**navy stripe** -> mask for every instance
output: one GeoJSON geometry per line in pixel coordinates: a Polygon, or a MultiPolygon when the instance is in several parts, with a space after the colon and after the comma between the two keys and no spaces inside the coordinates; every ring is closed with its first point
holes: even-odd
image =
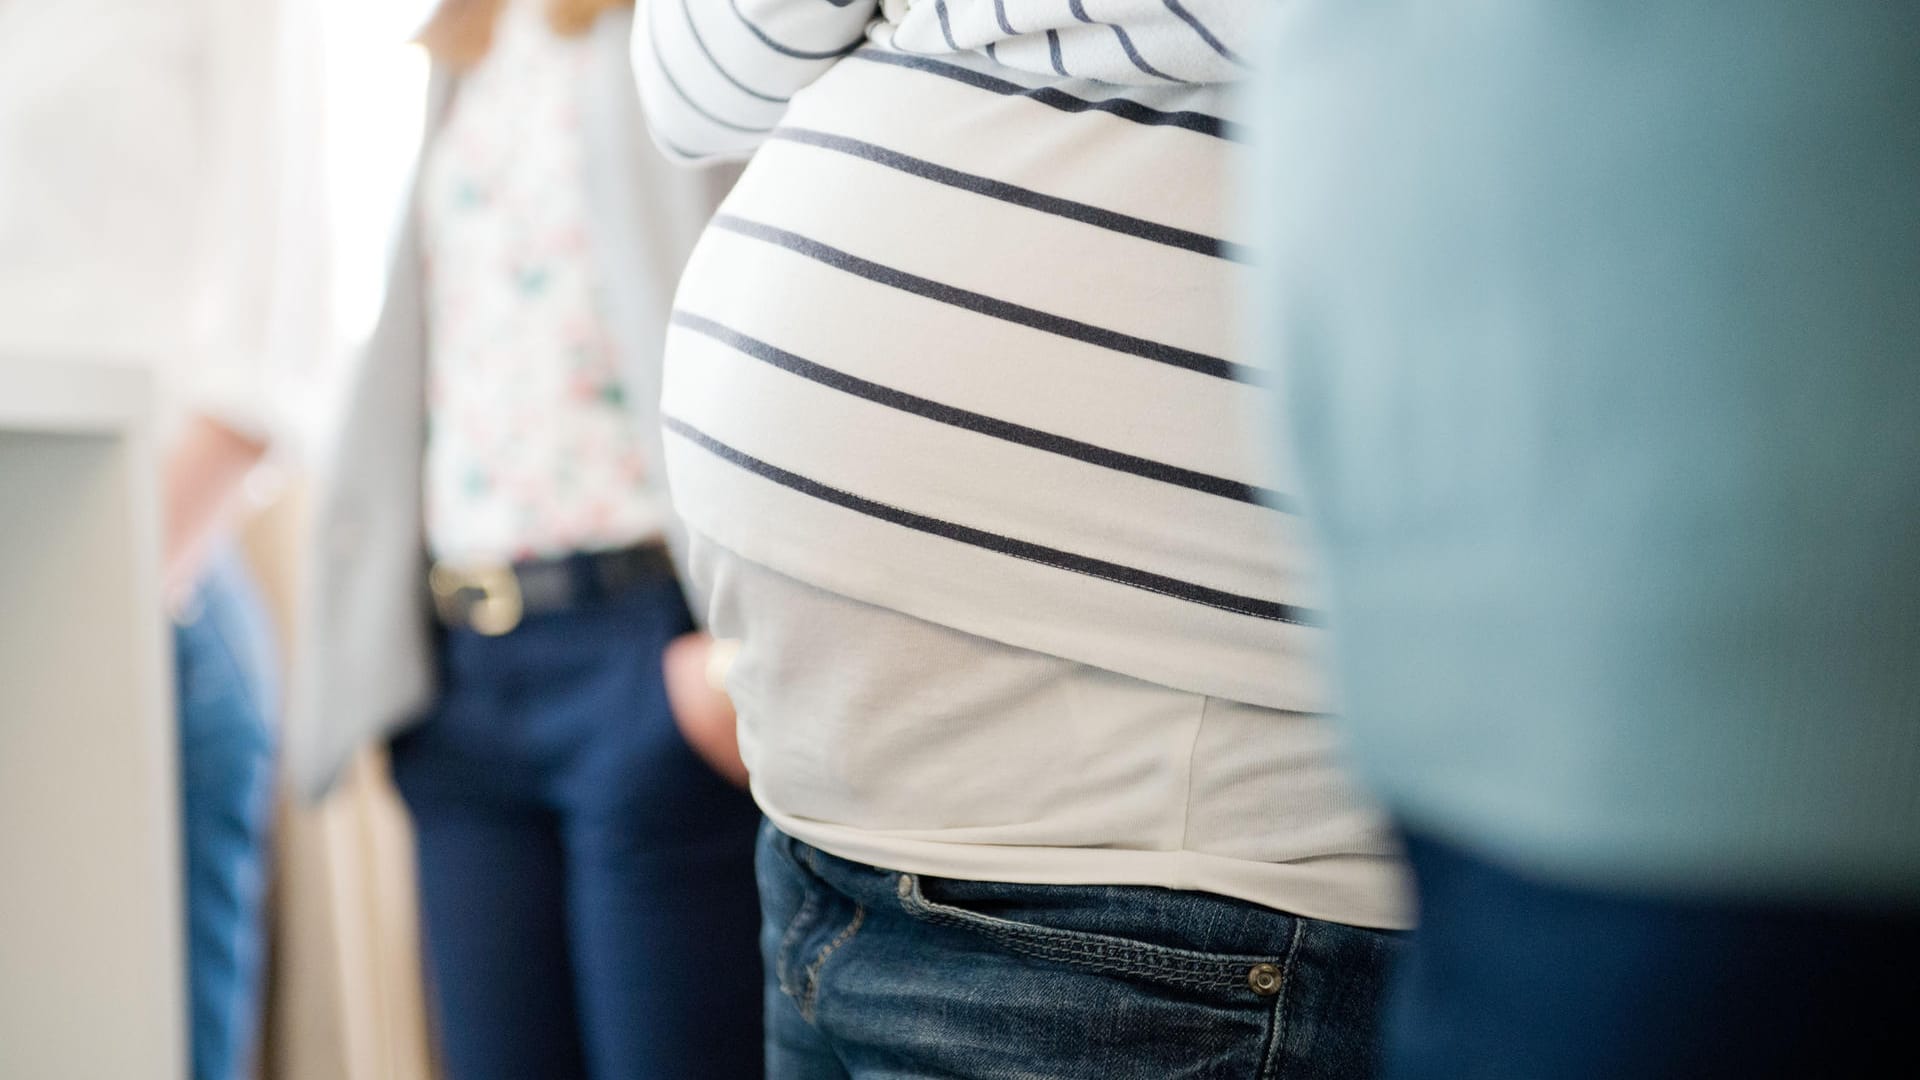
{"type": "Polygon", "coordinates": [[[1246,67],[1243,61],[1177,0],[1164,0],[1165,6],[1194,30],[1201,39],[1220,56],[1241,67],[1246,67]]]}
{"type": "Polygon", "coordinates": [[[1207,235],[1138,218],[961,171],[849,137],[796,127],[779,127],[769,137],[844,153],[914,176],[979,195],[1133,237],[1197,253],[1243,263],[1251,260],[1245,248],[1207,235]]]}
{"type": "Polygon", "coordinates": [[[775,51],[794,58],[813,60],[835,59],[849,54],[865,41],[864,28],[860,35],[843,47],[826,51],[814,51],[795,48],[777,41],[768,35],[741,12],[737,0],[728,0],[728,4],[743,25],[766,46],[775,51]]]}
{"type": "MultiPolygon", "coordinates": [[[[786,104],[791,99],[765,94],[753,89],[734,77],[718,60],[705,42],[698,29],[690,10],[688,0],[680,0],[680,6],[692,38],[713,69],[717,72],[728,82],[747,95],[766,102],[777,104],[786,104]]],[[[656,46],[656,57],[659,52],[656,46]]]]}
{"type": "Polygon", "coordinates": [[[956,52],[961,51],[951,31],[949,14],[944,0],[935,0],[935,9],[942,34],[949,49],[956,52]]]}
{"type": "Polygon", "coordinates": [[[1075,17],[1081,22],[1094,25],[1107,25],[1114,34],[1123,51],[1133,65],[1144,73],[1159,78],[1178,83],[1185,83],[1186,81],[1160,71],[1149,64],[1135,48],[1129,35],[1118,25],[1097,23],[1085,10],[1081,0],[1070,0],[1070,8],[1075,17]]]}
{"type": "Polygon", "coordinates": [[[1212,377],[1254,383],[1258,375],[1253,369],[1213,356],[1144,339],[967,290],[864,259],[799,234],[725,213],[714,216],[710,225],[791,250],[823,264],[887,286],[990,317],[1212,377]]]}
{"type": "Polygon", "coordinates": [[[670,323],[701,334],[771,366],[816,383],[886,407],[982,435],[1170,485],[1285,512],[1292,512],[1289,499],[1279,492],[1145,458],[948,405],[878,384],[802,358],[704,317],[676,309],[670,323]]]}
{"type": "MultiPolygon", "coordinates": [[[[672,75],[661,52],[657,26],[650,26],[648,35],[655,61],[654,66],[662,78],[681,100],[707,121],[724,128],[748,134],[763,135],[771,131],[773,126],[758,127],[741,125],[719,117],[705,108],[690,95],[672,75]]],[[[648,16],[650,23],[654,22],[658,8],[656,4],[648,9],[648,16]]]]}
{"type": "Polygon", "coordinates": [[[672,154],[693,161],[701,161],[709,158],[714,154],[722,151],[699,153],[693,152],[662,136],[656,129],[649,132],[657,144],[672,154]]]}
{"type": "Polygon", "coordinates": [[[1221,118],[1199,112],[1161,110],[1123,98],[1089,100],[1071,95],[1052,87],[1034,88],[958,65],[918,55],[892,52],[876,49],[864,49],[852,54],[852,58],[907,68],[965,83],[979,89],[1010,96],[1025,96],[1037,102],[1068,113],[1101,112],[1148,126],[1170,126],[1236,142],[1240,136],[1237,126],[1221,118]]]}
{"type": "Polygon", "coordinates": [[[1056,29],[1047,29],[1046,36],[1048,41],[1050,61],[1052,66],[1056,73],[1064,77],[1071,77],[1063,63],[1060,39],[1056,29]]]}
{"type": "Polygon", "coordinates": [[[663,427],[735,466],[797,492],[870,517],[993,552],[1232,613],[1270,621],[1307,626],[1320,624],[1320,613],[1284,603],[1234,593],[1107,561],[1013,538],[906,510],[821,483],[758,459],[720,441],[674,416],[662,416],[663,427]]]}
{"type": "Polygon", "coordinates": [[[1146,74],[1173,82],[1184,83],[1188,81],[1163,72],[1149,64],[1136,48],[1131,39],[1122,28],[1116,25],[1109,25],[1122,49],[1134,66],[1146,74]]]}
{"type": "Polygon", "coordinates": [[[999,26],[1004,33],[1010,36],[1017,36],[1019,32],[1012,27],[1009,22],[1003,0],[994,0],[995,15],[999,26]]]}

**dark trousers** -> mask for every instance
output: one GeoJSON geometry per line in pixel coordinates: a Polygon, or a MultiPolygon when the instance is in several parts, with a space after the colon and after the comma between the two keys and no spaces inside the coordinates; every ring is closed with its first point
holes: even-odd
{"type": "Polygon", "coordinates": [[[1920,915],[1670,900],[1584,890],[1536,882],[1446,843],[1414,835],[1407,844],[1420,895],[1420,921],[1397,972],[1388,1019],[1388,1076],[1393,1080],[1757,1080],[1843,1076],[1855,1079],[1920,1076],[1920,1044],[1912,1035],[1920,954],[1920,915]]]}
{"type": "Polygon", "coordinates": [[[415,820],[430,986],[450,1080],[644,1080],[731,1080],[760,1077],[760,974],[752,849],[759,816],[750,798],[713,774],[682,741],[668,710],[659,662],[664,646],[692,625],[677,584],[661,582],[582,609],[533,617],[502,638],[452,630],[443,641],[441,698],[428,719],[393,742],[393,774],[415,820]]]}

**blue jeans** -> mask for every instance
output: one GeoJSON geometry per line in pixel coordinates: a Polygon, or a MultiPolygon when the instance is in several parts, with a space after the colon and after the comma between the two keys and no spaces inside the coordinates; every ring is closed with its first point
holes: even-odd
{"type": "Polygon", "coordinates": [[[828,855],[769,826],[762,831],[758,862],[764,920],[760,943],[766,966],[767,1063],[769,1080],[1256,1080],[1349,1080],[1372,1076],[1375,1016],[1394,935],[1294,916],[1219,896],[1138,886],[1040,886],[950,880],[878,869],[828,855]]]}
{"type": "Polygon", "coordinates": [[[751,848],[760,817],[750,797],[721,780],[688,748],[669,714],[659,660],[668,641],[692,627],[679,587],[669,580],[595,605],[532,618],[501,638],[459,630],[444,635],[440,700],[425,721],[392,744],[393,774],[414,818],[429,979],[449,1080],[693,1080],[756,1080],[760,1074],[759,970],[751,848]]]}
{"type": "Polygon", "coordinates": [[[274,750],[272,717],[276,695],[271,636],[263,605],[237,557],[223,551],[213,557],[186,614],[177,621],[174,633],[179,723],[179,761],[182,800],[191,1060],[195,1080],[236,1080],[248,1074],[258,1025],[262,945],[265,844],[270,819],[274,750]]]}
{"type": "Polygon", "coordinates": [[[1450,844],[1413,834],[1406,843],[1421,898],[1421,926],[1411,937],[1403,969],[1396,975],[1386,1039],[1391,1080],[1759,1080],[1840,1076],[1867,1078],[1920,1076],[1920,1046],[1912,1037],[1914,971],[1920,968],[1920,914],[1675,900],[1551,885],[1524,877],[1450,844]]]}

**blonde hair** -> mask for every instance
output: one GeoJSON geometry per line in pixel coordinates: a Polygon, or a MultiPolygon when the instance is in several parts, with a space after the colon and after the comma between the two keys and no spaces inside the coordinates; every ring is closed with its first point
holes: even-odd
{"type": "MultiPolygon", "coordinates": [[[[438,60],[457,68],[471,66],[485,56],[491,46],[495,24],[507,0],[442,0],[416,39],[438,60]]],[[[548,21],[558,34],[572,36],[584,33],[608,10],[632,6],[635,0],[547,0],[548,21]]]]}

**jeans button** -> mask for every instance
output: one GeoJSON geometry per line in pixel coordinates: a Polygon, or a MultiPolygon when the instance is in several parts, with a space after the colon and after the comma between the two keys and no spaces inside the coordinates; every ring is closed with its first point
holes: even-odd
{"type": "Polygon", "coordinates": [[[1263,997],[1276,995],[1281,987],[1282,979],[1279,967],[1271,963],[1259,963],[1250,968],[1247,975],[1247,982],[1250,989],[1256,994],[1263,997]]]}

